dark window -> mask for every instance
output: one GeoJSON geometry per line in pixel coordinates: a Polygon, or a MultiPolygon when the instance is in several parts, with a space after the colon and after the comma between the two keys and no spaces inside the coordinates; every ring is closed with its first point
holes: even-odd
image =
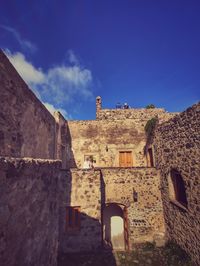
{"type": "Polygon", "coordinates": [[[187,199],[186,195],[184,182],[182,177],[180,173],[176,170],[172,169],[174,170],[171,170],[171,177],[174,189],[174,192],[175,200],[184,206],[187,207],[187,199]]]}
{"type": "Polygon", "coordinates": [[[66,207],[66,230],[69,231],[76,231],[80,230],[80,207],[66,207]]]}
{"type": "Polygon", "coordinates": [[[135,190],[134,188],[133,191],[133,200],[134,202],[138,202],[138,194],[135,190]]]}
{"type": "Polygon", "coordinates": [[[148,151],[148,159],[149,165],[150,167],[154,167],[154,161],[153,156],[153,152],[152,148],[149,148],[148,151]]]}

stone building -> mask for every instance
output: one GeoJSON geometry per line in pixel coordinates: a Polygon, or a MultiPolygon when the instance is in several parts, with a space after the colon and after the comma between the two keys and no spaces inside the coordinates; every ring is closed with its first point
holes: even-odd
{"type": "Polygon", "coordinates": [[[191,255],[195,265],[199,265],[200,257],[200,194],[199,176],[200,140],[199,136],[200,124],[200,104],[196,104],[182,113],[169,113],[162,109],[157,108],[149,109],[102,109],[102,102],[101,97],[96,97],[96,120],[78,121],[66,121],[60,112],[56,112],[53,117],[27,86],[4,54],[0,50],[0,194],[0,265],[56,265],[56,258],[58,250],[65,252],[74,252],[94,250],[101,248],[129,250],[138,242],[154,242],[158,245],[162,245],[169,240],[175,241],[191,255]],[[149,136],[145,133],[145,127],[152,118],[156,118],[156,126],[149,136]]]}

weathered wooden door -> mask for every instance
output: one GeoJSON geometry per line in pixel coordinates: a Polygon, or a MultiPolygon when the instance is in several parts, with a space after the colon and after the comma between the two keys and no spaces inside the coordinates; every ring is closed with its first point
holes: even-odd
{"type": "Polygon", "coordinates": [[[148,166],[150,167],[154,167],[154,163],[153,154],[152,148],[149,148],[148,151],[148,156],[147,154],[148,158],[148,166]]]}
{"type": "Polygon", "coordinates": [[[125,250],[129,250],[129,240],[128,225],[128,218],[127,211],[127,207],[124,207],[124,211],[123,209],[124,215],[124,236],[125,250]]]}
{"type": "Polygon", "coordinates": [[[123,152],[119,152],[119,166],[122,167],[131,167],[133,166],[132,159],[132,152],[130,151],[121,151],[123,152]]]}

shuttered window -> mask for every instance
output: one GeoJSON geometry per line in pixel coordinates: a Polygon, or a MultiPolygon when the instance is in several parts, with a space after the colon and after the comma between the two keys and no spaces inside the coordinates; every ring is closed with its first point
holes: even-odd
{"type": "Polygon", "coordinates": [[[132,157],[132,152],[130,151],[120,151],[119,154],[119,166],[122,167],[131,167],[133,166],[132,157]]]}

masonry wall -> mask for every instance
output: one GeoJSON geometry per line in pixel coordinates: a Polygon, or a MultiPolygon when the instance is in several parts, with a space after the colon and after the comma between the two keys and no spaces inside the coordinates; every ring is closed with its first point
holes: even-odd
{"type": "Polygon", "coordinates": [[[42,266],[49,265],[56,266],[58,242],[58,221],[59,199],[58,182],[59,184],[61,162],[57,161],[38,160],[28,159],[5,159],[1,157],[0,160],[0,262],[1,266],[11,266],[18,265],[22,266],[33,265],[42,266]]]}
{"type": "Polygon", "coordinates": [[[107,168],[105,169],[101,169],[102,176],[104,181],[105,191],[105,203],[117,203],[122,204],[127,207],[128,216],[129,234],[130,247],[135,243],[148,241],[153,242],[158,240],[163,243],[165,233],[163,211],[160,189],[160,178],[159,171],[153,168],[115,168],[111,169],[107,168]],[[137,200],[138,201],[134,202],[134,190],[137,194],[137,200]]]}
{"type": "Polygon", "coordinates": [[[61,186],[61,194],[62,196],[60,208],[60,240],[59,238],[60,245],[59,252],[71,252],[88,251],[92,251],[96,250],[100,248],[102,243],[101,230],[101,192],[100,171],[92,169],[90,170],[86,170],[72,169],[67,171],[63,171],[63,176],[61,186]],[[66,206],[80,207],[80,230],[74,231],[66,231],[66,206]]]}
{"type": "Polygon", "coordinates": [[[60,210],[60,251],[69,252],[95,250],[101,247],[103,235],[102,219],[101,212],[106,204],[111,203],[121,204],[127,207],[128,215],[128,224],[130,247],[135,243],[149,241],[156,241],[159,245],[164,243],[165,227],[164,229],[163,211],[161,198],[159,172],[152,168],[144,169],[146,168],[105,168],[103,169],[94,169],[86,170],[76,169],[64,171],[62,187],[63,189],[62,195],[64,196],[60,210]],[[80,207],[81,215],[81,223],[80,230],[70,232],[66,230],[66,206],[80,207]],[[133,190],[137,191],[138,201],[134,203],[133,194],[133,190]]]}
{"type": "Polygon", "coordinates": [[[37,98],[22,79],[2,51],[0,49],[0,124],[0,153],[2,156],[21,157],[46,158],[54,158],[55,154],[55,121],[53,117],[44,106],[37,98]]]}
{"type": "Polygon", "coordinates": [[[170,113],[166,112],[163,108],[157,108],[147,109],[143,108],[137,109],[129,108],[131,109],[103,109],[97,110],[96,115],[96,119],[99,120],[121,120],[132,119],[136,121],[143,122],[147,121],[153,117],[157,116],[161,122],[169,119],[173,117],[176,113],[170,113]]]}
{"type": "Polygon", "coordinates": [[[200,104],[196,104],[184,112],[158,127],[155,133],[154,145],[156,164],[161,172],[161,181],[162,197],[164,208],[165,220],[168,238],[176,242],[190,254],[194,261],[199,265],[200,257],[200,206],[200,144],[200,104]],[[187,210],[180,208],[171,201],[169,190],[169,185],[168,181],[169,173],[172,168],[177,169],[183,177],[188,204],[187,210]]]}
{"type": "Polygon", "coordinates": [[[70,141],[67,142],[71,144],[70,148],[72,153],[68,152],[67,164],[71,167],[82,167],[85,155],[92,155],[96,161],[95,166],[100,167],[119,167],[119,151],[132,151],[132,156],[133,166],[136,167],[140,166],[141,167],[147,166],[146,158],[144,155],[144,149],[146,142],[145,126],[148,120],[156,116],[158,116],[160,123],[174,116],[174,113],[168,113],[163,109],[154,108],[156,109],[113,109],[109,110],[105,109],[101,110],[97,109],[97,120],[83,121],[68,121],[67,125],[69,129],[70,141]],[[72,156],[73,152],[73,162],[69,160],[72,156]]]}
{"type": "MultiPolygon", "coordinates": [[[[119,166],[119,151],[132,151],[133,166],[146,166],[146,159],[144,156],[144,148],[146,141],[146,137],[144,129],[145,122],[131,120],[130,118],[126,120],[118,121],[69,121],[68,124],[69,129],[71,138],[71,146],[73,153],[75,161],[77,167],[83,167],[84,157],[86,155],[93,155],[96,160],[95,166],[100,167],[110,167],[119,166]]],[[[68,165],[74,166],[69,162],[68,165]]]]}

